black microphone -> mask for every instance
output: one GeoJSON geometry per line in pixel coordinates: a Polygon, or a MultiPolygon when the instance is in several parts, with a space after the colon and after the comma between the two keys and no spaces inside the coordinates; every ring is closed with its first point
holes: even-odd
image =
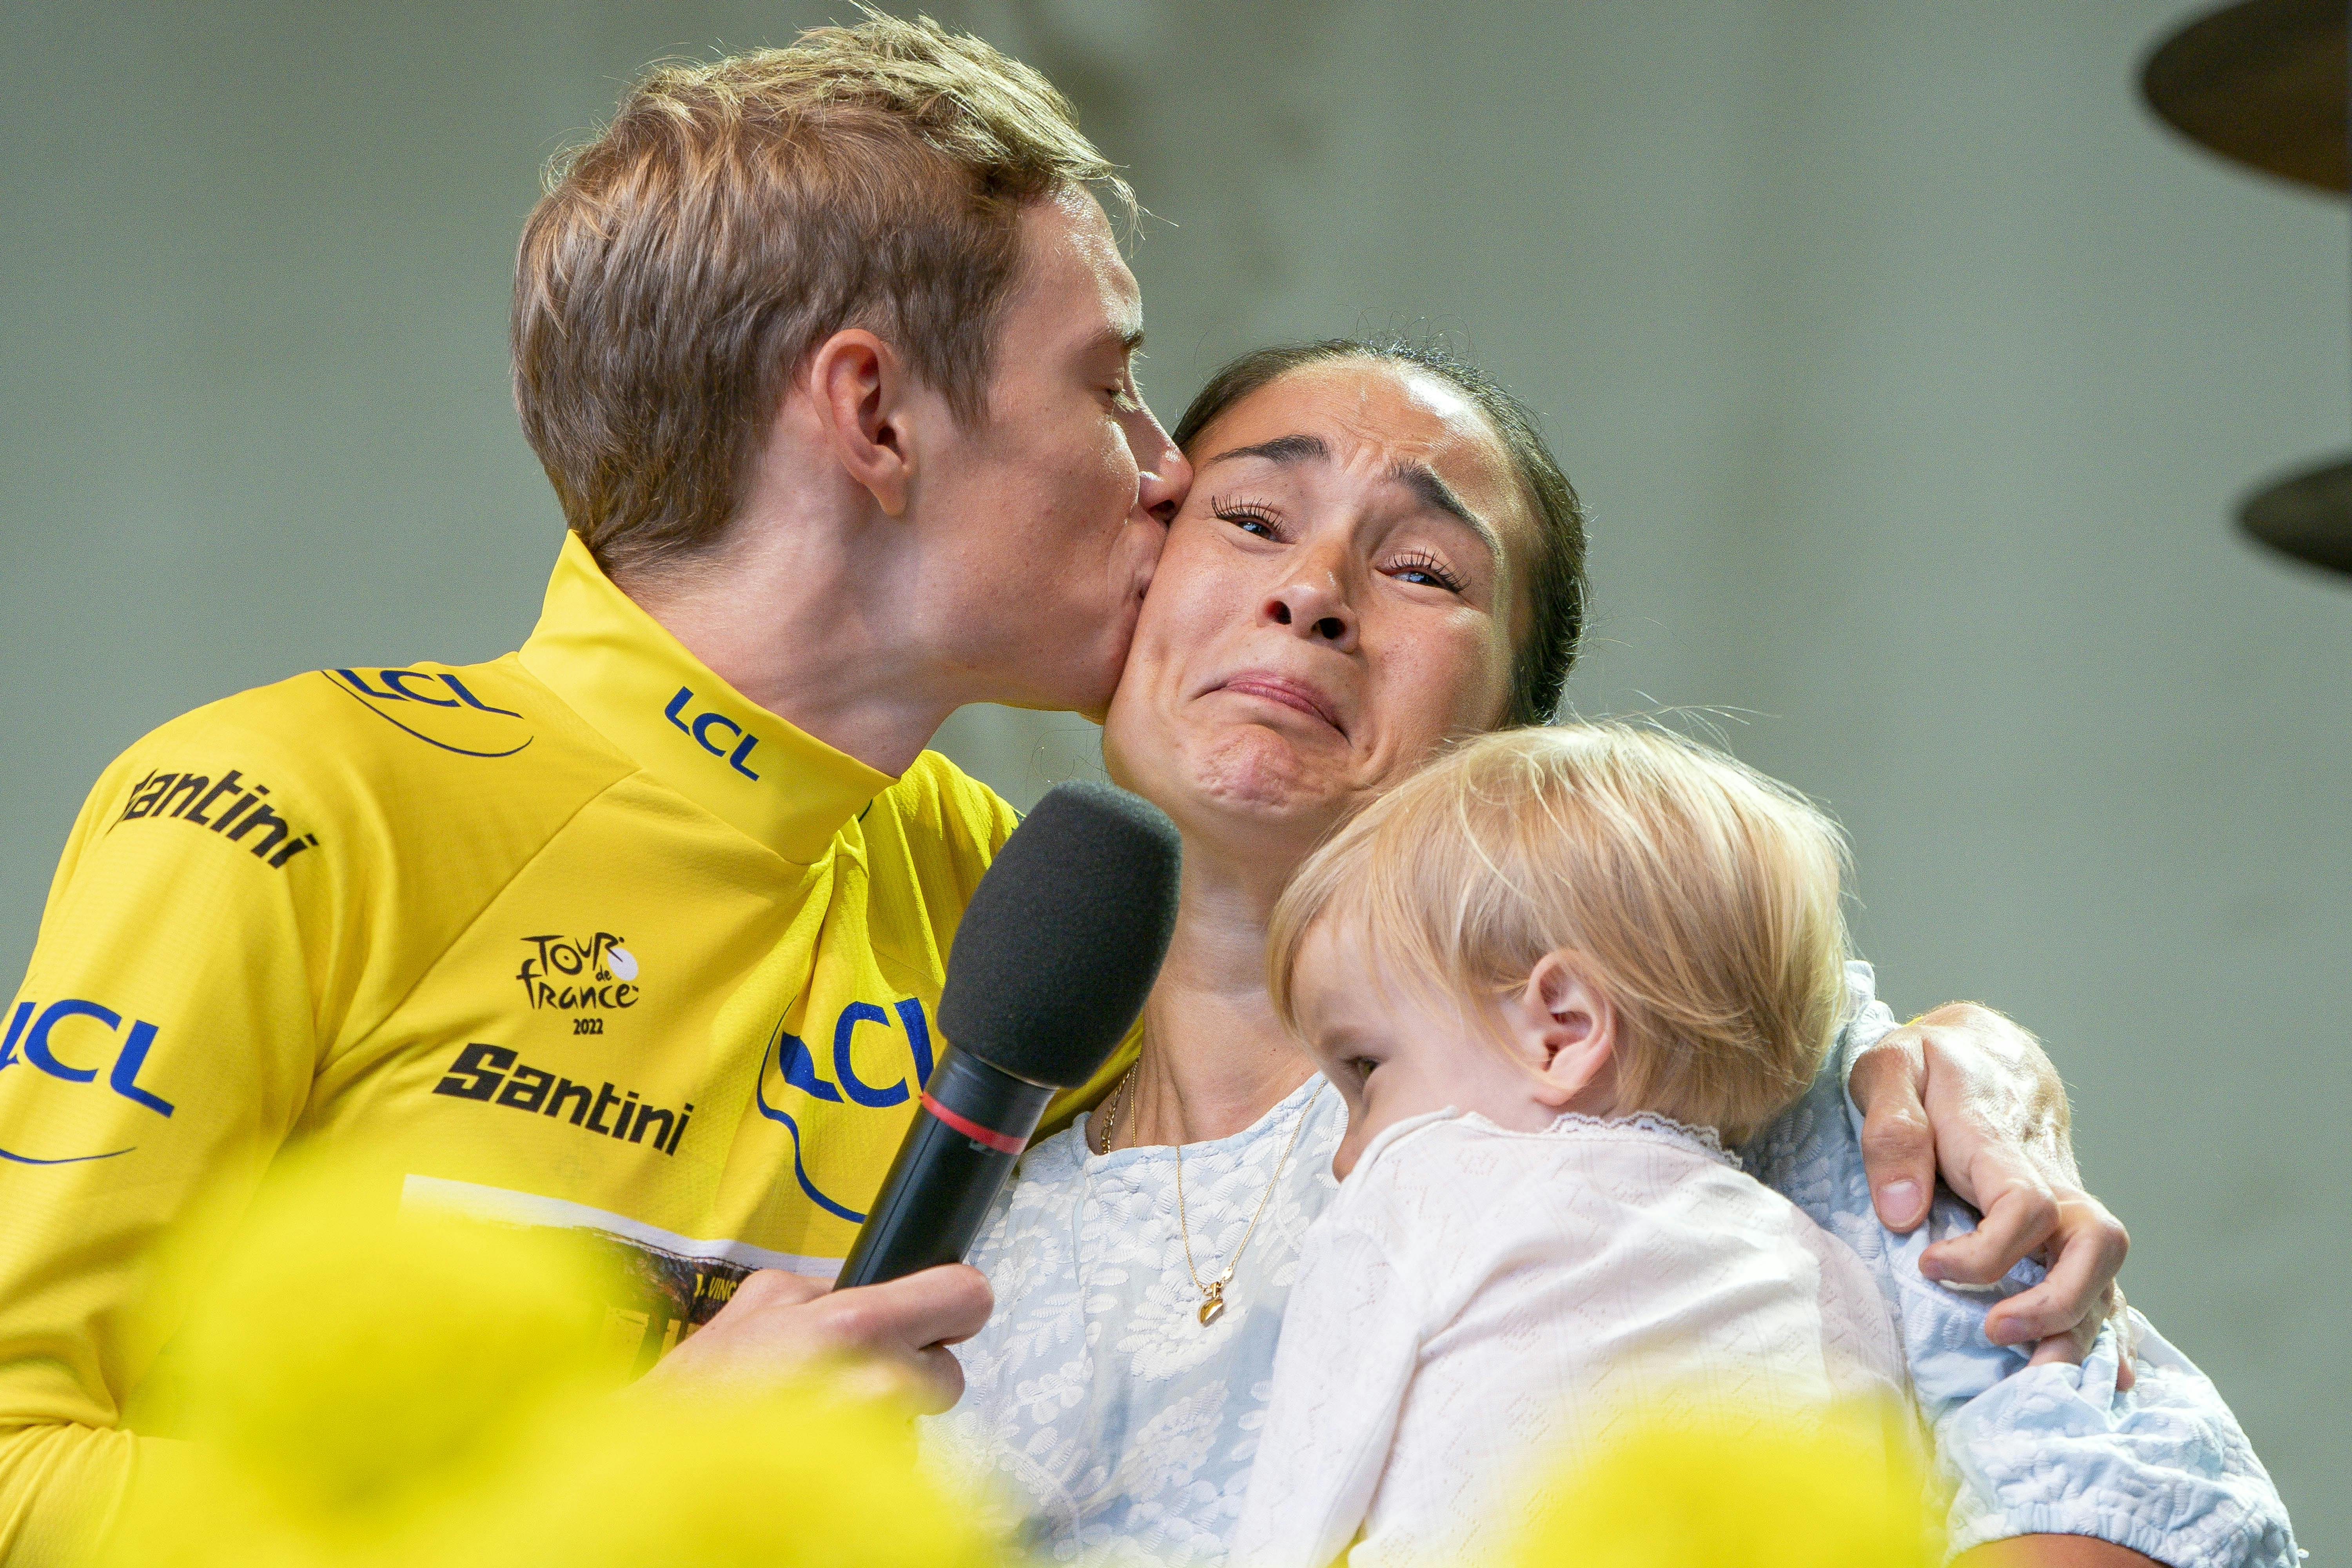
{"type": "Polygon", "coordinates": [[[1175,921],[1181,847],[1172,823],[1149,802],[1106,784],[1074,782],[1050,790],[1011,836],[979,885],[954,937],[937,1016],[946,1044],[921,1096],[919,1108],[835,1281],[838,1288],[873,1284],[963,1258],[1052,1098],[1091,1079],[1133,1026],[1165,955],[1175,921]]]}

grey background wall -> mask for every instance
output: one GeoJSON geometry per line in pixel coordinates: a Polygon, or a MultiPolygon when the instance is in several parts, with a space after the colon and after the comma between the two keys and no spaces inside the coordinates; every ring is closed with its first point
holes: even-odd
{"type": "MultiPolygon", "coordinates": [[[[2078,1142],[2093,1184],[2134,1226],[2130,1292],[2232,1395],[2322,1562],[2352,1530],[2347,1157],[2352,722],[2343,696],[2352,590],[2254,553],[2221,520],[2253,478],[2352,440],[2345,209],[2207,161],[2147,121],[2129,85],[2141,50],[2183,13],[2177,0],[1990,5],[973,0],[931,6],[1047,68],[1160,215],[1136,252],[1154,341],[1146,387],[1168,416],[1227,353],[1273,337],[1423,324],[1451,331],[1539,409],[1594,510],[1599,620],[1571,696],[1583,712],[1711,706],[1739,752],[1831,803],[1858,843],[1861,940],[1898,1011],[1963,994],[1996,1001],[2044,1032],[2078,1099],[2078,1142]]],[[[6,811],[0,813],[0,962],[19,965],[79,795],[108,757],[165,716],[242,687],[324,665],[494,656],[527,631],[561,522],[507,404],[502,338],[510,251],[542,157],[600,117],[646,59],[784,42],[825,5],[533,0],[400,6],[224,3],[18,6],[0,14],[0,610],[6,811]]],[[[1096,764],[1082,721],[961,714],[945,743],[1017,797],[1096,764]]]]}

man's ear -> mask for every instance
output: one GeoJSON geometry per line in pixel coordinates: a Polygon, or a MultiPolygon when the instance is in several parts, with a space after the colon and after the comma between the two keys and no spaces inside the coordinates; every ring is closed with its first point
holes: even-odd
{"type": "Polygon", "coordinates": [[[888,344],[866,329],[845,329],[831,335],[814,351],[807,372],[809,390],[827,442],[847,476],[871,493],[882,512],[893,518],[903,518],[910,502],[917,461],[909,426],[911,380],[904,361],[888,344]]]}
{"type": "Polygon", "coordinates": [[[1509,1009],[1522,1054],[1540,1081],[1537,1097],[1545,1103],[1566,1108],[1578,1101],[1604,1102],[1613,1089],[1614,1013],[1607,994],[1590,982],[1578,954],[1562,950],[1547,954],[1535,967],[1509,1009]]]}

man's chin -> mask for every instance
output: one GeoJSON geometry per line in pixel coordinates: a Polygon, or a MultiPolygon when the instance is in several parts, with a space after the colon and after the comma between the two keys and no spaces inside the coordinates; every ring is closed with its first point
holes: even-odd
{"type": "Polygon", "coordinates": [[[1099,727],[1107,723],[1109,712],[1116,700],[1120,683],[1120,672],[1115,669],[1109,680],[1089,695],[1084,702],[1074,705],[1069,710],[1078,714],[1099,727]]]}
{"type": "Polygon", "coordinates": [[[1034,667],[1023,672],[1027,689],[1018,698],[994,698],[1001,705],[1030,710],[1065,712],[1079,715],[1098,725],[1102,724],[1118,689],[1127,662],[1133,629],[1132,620],[1118,629],[1115,644],[1108,636],[1098,641],[1083,665],[1073,655],[1076,650],[1064,649],[1051,666],[1034,667]]]}
{"type": "Polygon", "coordinates": [[[1097,672],[1097,679],[1090,684],[1081,699],[1069,704],[1068,710],[1081,715],[1098,726],[1104,724],[1122,682],[1131,641],[1131,624],[1129,636],[1121,637],[1113,658],[1097,672]]]}
{"type": "Polygon", "coordinates": [[[1108,679],[1085,681],[1073,680],[1067,688],[1036,691],[1020,700],[1003,701],[1001,705],[1026,710],[1073,713],[1099,726],[1104,723],[1118,686],[1118,672],[1115,669],[1108,679]]]}

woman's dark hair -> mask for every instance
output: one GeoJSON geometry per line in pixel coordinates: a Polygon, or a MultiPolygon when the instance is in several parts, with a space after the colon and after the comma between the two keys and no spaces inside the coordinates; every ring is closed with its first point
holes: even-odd
{"type": "Polygon", "coordinates": [[[1173,432],[1173,440],[1189,454],[1205,428],[1241,400],[1295,370],[1327,361],[1364,360],[1410,366],[1442,379],[1477,405],[1503,443],[1533,516],[1533,541],[1525,566],[1532,617],[1528,636],[1515,658],[1507,723],[1540,724],[1552,719],[1579,647],[1586,614],[1585,521],[1580,502],[1525,406],[1493,379],[1435,343],[1413,341],[1333,339],[1263,348],[1242,355],[1219,369],[1192,401],[1173,432]]]}

